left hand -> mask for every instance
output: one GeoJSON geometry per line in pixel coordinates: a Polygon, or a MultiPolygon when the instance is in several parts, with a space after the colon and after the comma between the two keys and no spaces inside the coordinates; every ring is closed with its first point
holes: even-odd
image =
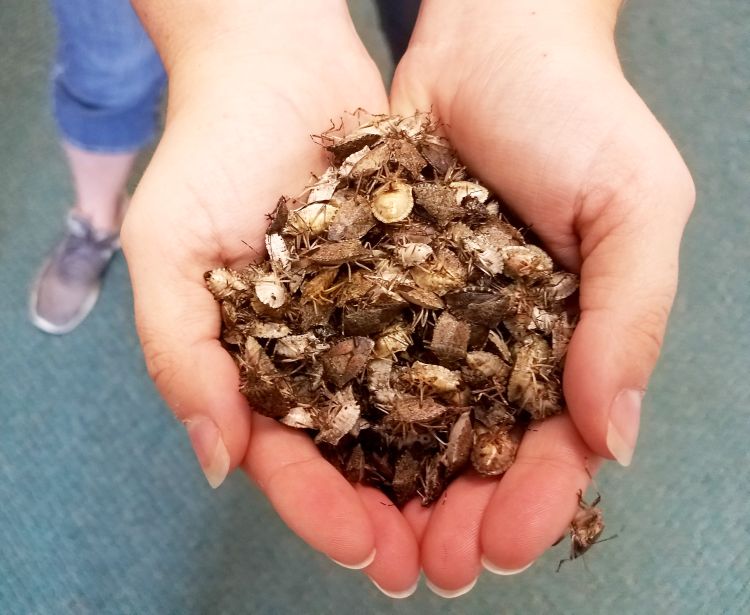
{"type": "Polygon", "coordinates": [[[577,492],[587,486],[601,456],[630,464],[638,429],[640,400],[658,356],[676,285],[679,241],[695,198],[691,177],[673,143],[622,74],[614,48],[613,29],[619,2],[593,0],[495,0],[491,2],[453,3],[425,0],[408,51],[397,69],[391,96],[391,112],[403,114],[431,108],[470,171],[487,183],[540,238],[562,266],[581,274],[581,319],[570,344],[564,374],[564,391],[570,413],[546,421],[526,433],[514,465],[498,482],[464,475],[449,486],[446,497],[433,507],[421,545],[422,566],[431,583],[449,595],[469,588],[479,575],[482,560],[489,567],[513,572],[530,564],[565,533],[577,507],[577,492]]]}

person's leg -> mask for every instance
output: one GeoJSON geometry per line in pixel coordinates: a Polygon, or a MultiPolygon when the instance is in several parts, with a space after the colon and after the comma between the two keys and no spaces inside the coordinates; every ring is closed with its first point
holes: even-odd
{"type": "Polygon", "coordinates": [[[157,111],[165,76],[156,52],[127,0],[51,0],[58,27],[58,46],[53,78],[54,113],[64,144],[76,192],[75,212],[90,222],[99,230],[113,232],[118,228],[123,193],[138,150],[153,138],[157,125],[157,111]]]}
{"type": "Polygon", "coordinates": [[[74,185],[76,197],[72,210],[73,214],[88,221],[95,230],[114,235],[119,228],[126,204],[124,198],[125,188],[138,152],[110,153],[91,152],[68,143],[63,143],[74,185]]]}
{"type": "Polygon", "coordinates": [[[101,278],[112,255],[118,246],[119,225],[124,211],[126,183],[139,150],[154,138],[157,128],[158,108],[165,80],[164,72],[158,57],[127,0],[51,0],[58,26],[58,47],[53,76],[53,94],[54,112],[73,180],[75,194],[64,237],[45,264],[32,289],[31,320],[40,328],[51,333],[65,333],[76,327],[91,310],[98,295],[101,278]]]}
{"type": "Polygon", "coordinates": [[[421,0],[376,0],[382,29],[389,44],[394,63],[397,64],[406,49],[415,24],[421,0]]]}

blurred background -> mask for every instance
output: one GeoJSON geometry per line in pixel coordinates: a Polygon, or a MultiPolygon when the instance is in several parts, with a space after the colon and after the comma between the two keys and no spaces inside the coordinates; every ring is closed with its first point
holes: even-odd
{"type": "MultiPolygon", "coordinates": [[[[42,0],[1,0],[0,5],[0,491],[0,613],[418,613],[439,611],[449,613],[750,613],[750,401],[750,4],[743,0],[629,0],[619,26],[619,49],[629,78],[671,134],[690,166],[698,189],[698,205],[683,242],[681,282],[663,354],[645,402],[641,439],[634,463],[627,471],[608,464],[598,478],[610,533],[620,535],[554,572],[568,545],[558,545],[521,576],[503,578],[485,574],[471,593],[450,603],[422,588],[410,599],[396,603],[380,594],[363,575],[334,566],[294,537],[243,474],[234,475],[215,493],[206,484],[183,431],[157,396],[146,373],[134,329],[131,293],[124,260],[118,254],[106,279],[99,306],[77,331],[63,338],[44,335],[27,322],[27,289],[46,251],[55,241],[73,194],[50,111],[48,75],[55,38],[53,20],[42,0]]],[[[393,69],[370,1],[351,0],[358,27],[386,76],[393,69]]]]}

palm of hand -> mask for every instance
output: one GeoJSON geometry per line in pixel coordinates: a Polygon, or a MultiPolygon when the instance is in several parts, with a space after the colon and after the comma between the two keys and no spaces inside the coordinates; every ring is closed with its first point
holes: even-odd
{"type": "Polygon", "coordinates": [[[568,350],[564,387],[570,413],[542,423],[525,435],[515,465],[497,482],[461,476],[449,489],[444,504],[434,507],[421,544],[422,562],[427,576],[441,588],[460,589],[474,581],[482,562],[507,571],[524,568],[564,534],[577,505],[577,491],[586,487],[599,464],[599,456],[618,454],[608,437],[608,408],[622,389],[643,390],[658,353],[665,321],[676,286],[677,246],[692,200],[692,181],[672,143],[610,59],[562,50],[555,55],[532,45],[526,49],[516,48],[513,57],[461,57],[460,67],[423,46],[408,54],[398,67],[391,98],[395,113],[432,107],[464,162],[505,200],[566,268],[581,272],[581,320],[568,350]]]}
{"type": "MultiPolygon", "coordinates": [[[[571,345],[565,385],[572,416],[556,417],[526,435],[515,466],[498,482],[466,475],[453,483],[440,503],[428,510],[411,501],[402,514],[374,489],[350,485],[322,458],[309,438],[250,412],[238,389],[236,368],[218,342],[220,323],[217,307],[202,285],[202,273],[212,267],[242,263],[252,256],[243,242],[261,252],[266,210],[280,194],[293,194],[324,163],[318,148],[307,138],[343,110],[361,107],[377,113],[388,109],[384,89],[371,64],[359,53],[351,69],[320,76],[327,59],[309,59],[318,72],[300,69],[280,83],[271,70],[245,84],[242,70],[207,78],[189,91],[194,98],[172,101],[167,131],[135,197],[122,234],[134,285],[138,326],[149,369],[165,399],[184,422],[209,426],[191,437],[207,475],[219,483],[230,469],[241,465],[260,486],[287,524],[313,547],[346,564],[366,563],[374,547],[377,555],[365,571],[381,586],[396,593],[413,585],[421,565],[433,583],[449,591],[472,584],[480,571],[482,557],[506,569],[520,568],[536,558],[563,533],[576,508],[576,492],[586,485],[600,455],[607,455],[605,412],[625,361],[639,354],[627,346],[607,348],[611,326],[623,326],[624,316],[612,309],[612,293],[632,292],[636,302],[648,303],[626,268],[633,265],[620,237],[635,237],[634,248],[651,255],[636,230],[652,201],[648,200],[633,214],[631,194],[670,188],[655,180],[665,165],[679,167],[669,141],[625,82],[600,67],[563,65],[533,72],[534,78],[508,79],[508,75],[528,75],[529,66],[490,73],[495,81],[450,68],[450,63],[409,53],[399,69],[392,96],[393,112],[431,108],[446,125],[449,136],[467,165],[509,202],[568,268],[582,267],[584,319],[571,345]],[[287,92],[308,93],[301,105],[287,92]],[[648,173],[646,161],[656,160],[660,167],[648,173]],[[609,87],[614,106],[598,90],[609,87]],[[623,256],[619,265],[608,258],[613,252],[623,256]]],[[[666,219],[682,215],[665,206],[645,232],[680,232],[666,219]]],[[[651,274],[649,290],[670,300],[674,282],[651,274]]],[[[635,327],[653,355],[658,348],[661,322],[655,318],[656,332],[635,327]]],[[[653,258],[673,269],[677,254],[654,251],[653,258]]],[[[645,386],[646,373],[628,373],[632,386],[645,386]]]]}
{"type": "MultiPolygon", "coordinates": [[[[249,411],[246,400],[239,394],[237,368],[219,343],[220,321],[217,305],[203,287],[203,272],[218,266],[243,264],[264,251],[263,237],[270,208],[282,194],[295,195],[309,180],[309,172],[323,170],[326,157],[310,137],[344,110],[362,107],[375,112],[387,112],[387,96],[378,72],[365,55],[352,60],[349,72],[338,62],[335,75],[299,71],[297,84],[290,84],[288,73],[277,87],[267,81],[243,84],[224,73],[192,87],[190,100],[171,99],[166,132],[136,194],[123,231],[123,240],[134,285],[137,323],[149,371],[169,405],[187,426],[210,425],[191,438],[209,480],[217,485],[232,468],[241,466],[263,491],[287,524],[314,548],[347,565],[362,565],[376,548],[377,557],[368,565],[367,573],[381,585],[398,591],[411,586],[419,574],[418,549],[414,534],[404,516],[375,489],[351,485],[324,460],[309,437],[249,411]],[[288,95],[290,88],[312,94],[300,104],[288,95]],[[227,451],[217,447],[219,433],[227,451]]],[[[332,64],[323,58],[314,63],[318,67],[332,64]]]]}

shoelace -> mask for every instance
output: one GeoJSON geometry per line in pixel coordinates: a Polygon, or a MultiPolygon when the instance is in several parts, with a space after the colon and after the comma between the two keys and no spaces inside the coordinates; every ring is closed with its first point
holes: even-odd
{"type": "Polygon", "coordinates": [[[70,227],[69,233],[62,247],[59,262],[60,272],[65,278],[75,281],[82,281],[86,282],[97,277],[101,272],[106,264],[113,250],[113,238],[109,236],[99,239],[90,225],[79,221],[75,221],[70,227]]]}

